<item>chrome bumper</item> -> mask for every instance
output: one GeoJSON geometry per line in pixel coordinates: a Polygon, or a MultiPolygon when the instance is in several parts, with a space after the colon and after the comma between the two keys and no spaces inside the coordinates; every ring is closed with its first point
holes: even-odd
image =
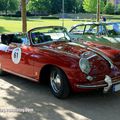
{"type": "Polygon", "coordinates": [[[104,93],[108,92],[112,85],[119,84],[120,84],[120,80],[118,81],[114,81],[110,78],[112,77],[110,77],[107,75],[106,74],[104,81],[105,83],[104,84],[96,85],[83,85],[77,84],[76,86],[77,88],[86,89],[91,89],[104,88],[103,91],[104,93]],[[113,81],[113,82],[112,83],[112,81],[113,81]]]}

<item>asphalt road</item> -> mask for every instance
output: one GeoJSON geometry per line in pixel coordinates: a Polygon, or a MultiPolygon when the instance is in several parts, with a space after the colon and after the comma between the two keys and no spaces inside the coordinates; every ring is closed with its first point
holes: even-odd
{"type": "Polygon", "coordinates": [[[110,93],[105,95],[97,92],[81,93],[72,95],[70,98],[64,100],[60,100],[56,98],[50,93],[49,88],[48,86],[44,85],[40,85],[31,81],[12,75],[6,75],[8,76],[4,76],[0,77],[0,120],[120,120],[120,92],[114,94],[110,93]],[[25,112],[22,112],[18,110],[25,110],[25,108],[33,111],[23,111],[25,112]]]}

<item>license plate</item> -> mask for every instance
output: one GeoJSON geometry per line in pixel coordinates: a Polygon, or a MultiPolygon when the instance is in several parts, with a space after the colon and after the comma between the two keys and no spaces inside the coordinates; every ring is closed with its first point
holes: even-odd
{"type": "Polygon", "coordinates": [[[113,85],[113,92],[115,92],[120,91],[120,84],[115,84],[117,85],[113,85]]]}

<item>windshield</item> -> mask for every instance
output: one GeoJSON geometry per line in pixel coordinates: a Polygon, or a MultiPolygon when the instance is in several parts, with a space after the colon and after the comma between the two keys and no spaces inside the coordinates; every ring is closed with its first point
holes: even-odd
{"type": "Polygon", "coordinates": [[[34,44],[38,44],[54,41],[69,41],[70,39],[70,38],[67,33],[67,31],[64,27],[60,27],[56,26],[58,27],[43,27],[37,28],[33,30],[30,32],[33,45],[34,44]]]}
{"type": "Polygon", "coordinates": [[[69,35],[70,33],[71,39],[74,42],[80,43],[78,42],[89,41],[99,43],[105,45],[119,49],[120,49],[120,23],[118,22],[110,22],[112,23],[107,23],[91,24],[82,24],[78,25],[70,30],[69,35]]]}

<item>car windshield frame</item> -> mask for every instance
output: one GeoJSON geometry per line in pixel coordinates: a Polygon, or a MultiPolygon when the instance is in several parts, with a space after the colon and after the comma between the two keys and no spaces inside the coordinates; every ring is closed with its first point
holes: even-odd
{"type": "MultiPolygon", "coordinates": [[[[117,24],[118,24],[120,28],[120,22],[94,22],[92,23],[86,23],[80,24],[73,26],[69,32],[69,33],[78,34],[84,35],[88,33],[87,32],[85,32],[89,30],[86,30],[87,25],[88,26],[91,26],[92,29],[90,30],[93,31],[91,30],[95,27],[100,27],[98,28],[99,30],[95,33],[94,33],[89,31],[88,36],[89,35],[93,35],[91,34],[98,35],[106,35],[111,36],[111,35],[108,28],[106,26],[117,24]],[[81,32],[80,33],[76,31],[75,33],[73,32],[72,31],[78,27],[82,26],[80,27],[84,26],[84,30],[81,32]],[[105,31],[102,31],[103,30],[105,31]]],[[[114,36],[118,34],[116,34],[112,34],[114,36]]],[[[119,34],[117,35],[120,35],[120,32],[119,34]]]]}
{"type": "Polygon", "coordinates": [[[101,22],[97,23],[89,23],[91,24],[87,23],[79,24],[75,26],[72,28],[71,29],[69,32],[70,36],[71,36],[71,40],[72,42],[83,43],[84,41],[87,42],[91,42],[96,43],[100,44],[99,43],[103,45],[111,47],[116,49],[120,49],[120,34],[116,35],[117,34],[111,34],[110,35],[109,30],[107,26],[112,25],[113,27],[113,24],[119,24],[119,28],[120,26],[120,22],[104,22],[100,23],[101,22]],[[84,34],[84,33],[82,34],[76,31],[76,33],[74,33],[74,30],[72,30],[79,26],[84,26],[85,28],[87,24],[88,25],[98,26],[102,25],[102,29],[103,27],[105,31],[104,32],[106,33],[100,34],[90,34],[92,33],[88,34],[84,34]]]}
{"type": "Polygon", "coordinates": [[[45,26],[43,27],[37,27],[32,29],[28,32],[30,39],[30,40],[33,46],[34,45],[39,45],[48,43],[52,42],[63,41],[70,41],[70,37],[68,33],[66,28],[61,26],[45,26]],[[38,33],[38,37],[41,36],[45,37],[43,36],[47,37],[46,36],[50,39],[47,41],[47,40],[43,42],[35,43],[33,40],[32,32],[33,33],[37,32],[36,31],[40,32],[38,33]],[[52,38],[55,37],[57,36],[60,38],[56,39],[56,40],[52,38]],[[52,31],[43,31],[43,30],[47,29],[46,30],[48,29],[52,31]],[[61,35],[63,37],[59,37],[61,35]]]}

